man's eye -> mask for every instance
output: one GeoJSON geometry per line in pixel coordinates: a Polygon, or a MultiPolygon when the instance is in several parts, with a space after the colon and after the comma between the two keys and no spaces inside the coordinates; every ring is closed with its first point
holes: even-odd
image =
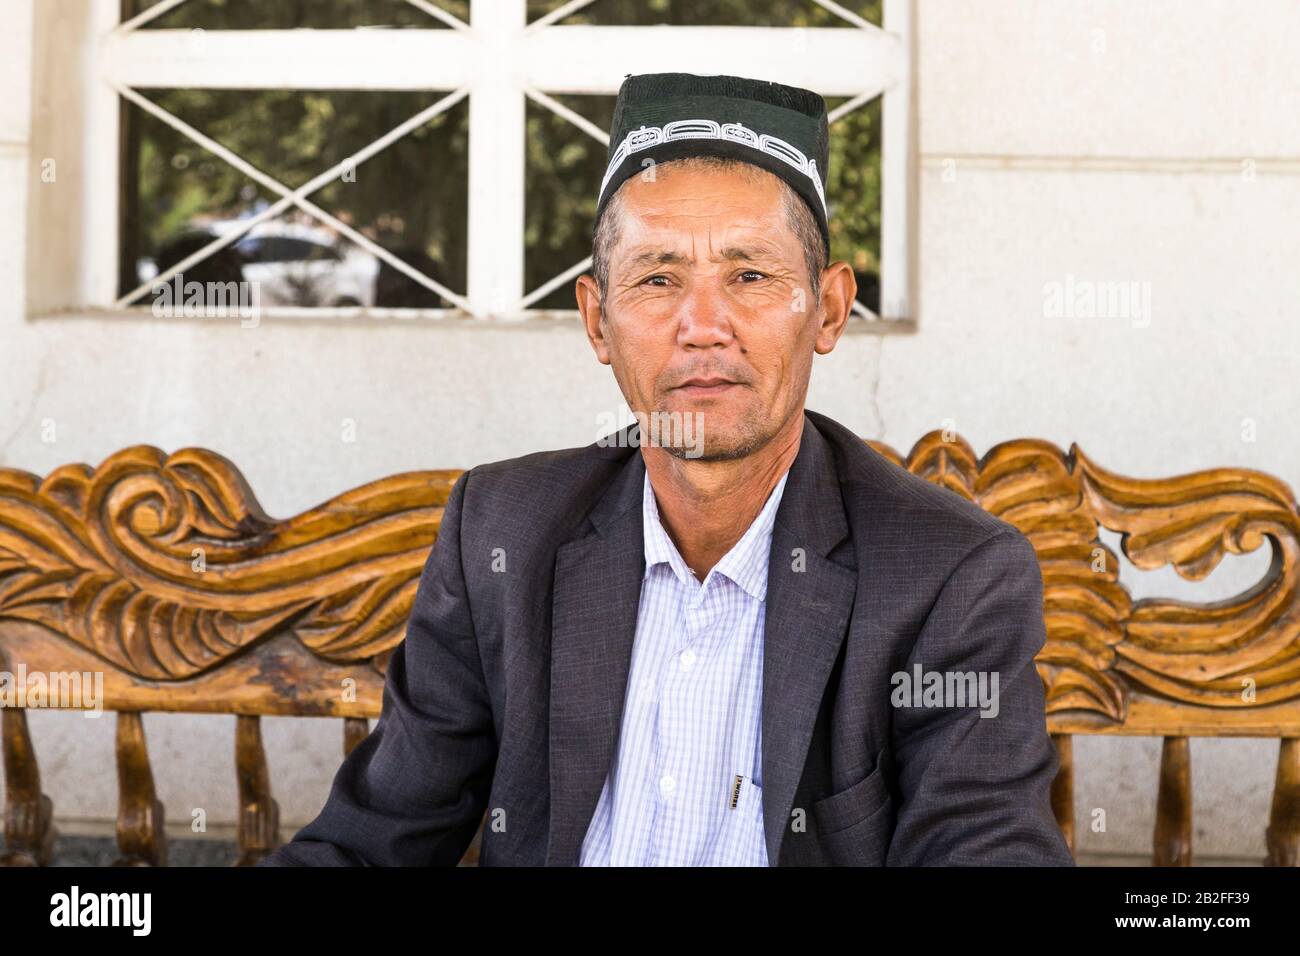
{"type": "Polygon", "coordinates": [[[662,280],[666,283],[668,281],[668,277],[661,274],[657,275],[651,276],[643,280],[642,284],[646,284],[655,282],[655,280],[662,280]]]}
{"type": "Polygon", "coordinates": [[[767,278],[767,274],[754,270],[746,270],[740,273],[741,277],[752,276],[757,277],[757,279],[762,279],[767,278]]]}

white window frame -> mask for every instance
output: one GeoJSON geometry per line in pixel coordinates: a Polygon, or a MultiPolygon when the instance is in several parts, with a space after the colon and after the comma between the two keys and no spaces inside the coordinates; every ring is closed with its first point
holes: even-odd
{"type": "MultiPolygon", "coordinates": [[[[916,168],[914,70],[915,14],[913,0],[884,0],[882,30],[830,0],[813,0],[857,28],[556,26],[556,22],[599,0],[573,0],[529,25],[525,0],[472,0],[467,24],[426,0],[405,0],[446,24],[451,29],[232,31],[142,30],[138,27],[188,0],[165,0],[125,23],[119,22],[119,0],[60,0],[80,12],[79,44],[60,31],[59,59],[80,55],[86,64],[76,81],[47,65],[44,80],[59,87],[44,94],[82,119],[60,125],[48,152],[37,146],[33,156],[77,154],[84,173],[80,191],[58,191],[31,207],[32,249],[51,251],[74,227],[80,235],[80,255],[70,275],[65,267],[58,278],[59,293],[33,303],[32,313],[150,313],[149,305],[118,296],[120,99],[124,97],[169,123],[283,198],[272,209],[301,208],[459,306],[455,309],[265,308],[268,317],[353,315],[498,320],[576,318],[576,310],[541,311],[530,305],[590,268],[589,256],[535,289],[524,289],[526,101],[531,98],[608,146],[608,134],[554,100],[550,94],[616,94],[624,74],[666,71],[746,75],[809,88],[848,100],[830,113],[830,122],[882,95],[881,314],[855,303],[855,313],[874,329],[914,329],[916,302],[916,168]],[[467,96],[469,107],[467,290],[461,297],[311,205],[309,193],[467,96]],[[452,92],[393,132],[292,192],[140,96],[138,88],[448,90],[452,92]]],[[[37,260],[32,289],[54,287],[37,260]]]]}

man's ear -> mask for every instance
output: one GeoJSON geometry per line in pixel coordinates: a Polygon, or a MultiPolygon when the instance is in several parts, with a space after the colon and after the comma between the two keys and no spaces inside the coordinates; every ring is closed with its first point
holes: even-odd
{"type": "Polygon", "coordinates": [[[821,298],[820,307],[821,321],[814,347],[817,354],[827,354],[833,350],[845,328],[856,296],[857,286],[856,279],[849,264],[843,261],[836,261],[827,266],[821,273],[821,298]]]}
{"type": "Polygon", "coordinates": [[[587,336],[599,362],[606,365],[610,364],[609,350],[606,343],[602,320],[604,313],[598,285],[590,274],[582,274],[576,281],[575,294],[579,311],[582,317],[587,336]]]}

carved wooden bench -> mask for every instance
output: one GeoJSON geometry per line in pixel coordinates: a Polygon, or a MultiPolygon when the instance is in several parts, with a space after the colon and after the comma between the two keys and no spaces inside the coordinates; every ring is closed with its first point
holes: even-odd
{"type": "MultiPolygon", "coordinates": [[[[141,716],[147,710],[236,716],[235,760],[239,802],[237,865],[249,865],[278,845],[282,835],[259,729],[262,716],[302,715],[341,718],[344,754],[364,738],[381,707],[384,666],[403,633],[417,583],[458,470],[401,474],[361,487],[287,521],[268,519],[235,466],[214,452],[190,448],[168,456],[153,447],[120,450],[97,468],[70,464],[44,478],[0,468],[0,671],[51,674],[103,672],[103,709],[117,713],[118,835],[121,865],[165,865],[164,809],[156,798],[141,716]]],[[[1300,520],[1289,486],[1261,472],[1221,468],[1164,480],[1131,479],[1103,470],[1072,445],[1067,455],[1047,441],[1017,440],[999,444],[979,460],[965,440],[933,431],[920,440],[905,459],[883,443],[870,444],[895,463],[981,505],[1021,529],[1035,546],[1043,570],[1048,639],[1036,662],[1046,690],[1046,722],[1062,758],[1052,803],[1066,840],[1074,847],[1072,734],[1120,734],[1164,737],[1153,848],[1156,865],[1188,865],[1192,859],[1190,736],[1278,737],[1282,740],[1267,838],[1268,864],[1296,866],[1300,829],[1300,520]],[[1118,558],[1098,537],[1098,525],[1122,534],[1123,551],[1138,569],[1171,564],[1187,579],[1204,579],[1226,553],[1246,553],[1270,541],[1273,561],[1263,581],[1233,599],[1200,605],[1164,599],[1133,600],[1118,580],[1118,558]]],[[[51,857],[56,832],[22,707],[0,707],[6,785],[4,865],[45,865],[51,857]]]]}

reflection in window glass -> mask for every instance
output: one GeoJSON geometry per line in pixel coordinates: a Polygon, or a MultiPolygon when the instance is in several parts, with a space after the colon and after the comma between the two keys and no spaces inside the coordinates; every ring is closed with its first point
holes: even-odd
{"type": "Polygon", "coordinates": [[[347,307],[376,305],[376,285],[381,263],[378,258],[329,229],[309,224],[296,214],[262,223],[234,246],[241,258],[241,274],[245,280],[256,284],[261,306],[347,307]]]}
{"type": "MultiPolygon", "coordinates": [[[[419,271],[456,292],[464,292],[467,218],[467,100],[463,100],[353,169],[346,169],[307,199],[419,271]]],[[[221,144],[288,188],[299,187],[442,98],[439,92],[168,90],[140,90],[148,99],[221,144]]],[[[279,196],[132,103],[125,110],[126,161],[123,168],[121,294],[125,294],[275,202],[279,196]]],[[[363,305],[383,307],[438,308],[451,306],[434,292],[315,219],[293,209],[258,226],[248,237],[185,273],[198,281],[227,281],[232,277],[274,281],[262,304],[314,306],[363,305]],[[335,278],[296,283],[267,269],[305,262],[335,278]]]]}

